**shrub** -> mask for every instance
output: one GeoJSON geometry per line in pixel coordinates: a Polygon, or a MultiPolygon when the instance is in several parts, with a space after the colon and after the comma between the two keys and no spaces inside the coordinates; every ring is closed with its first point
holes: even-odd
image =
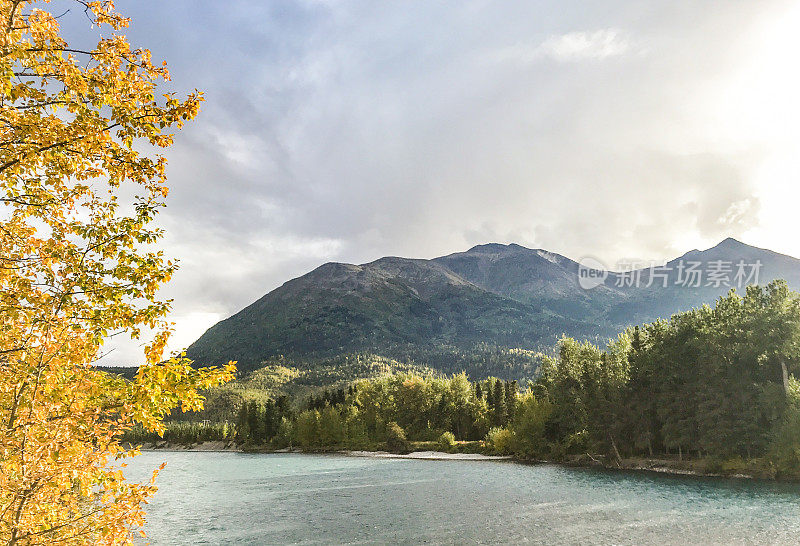
{"type": "Polygon", "coordinates": [[[515,449],[515,438],[513,433],[506,428],[498,427],[493,427],[487,434],[486,441],[495,453],[502,455],[509,455],[513,453],[515,449]]]}
{"type": "Polygon", "coordinates": [[[437,442],[444,430],[440,428],[432,428],[428,426],[415,435],[414,434],[414,439],[420,441],[428,441],[437,442]]]}
{"type": "Polygon", "coordinates": [[[391,422],[387,424],[386,430],[387,436],[386,441],[386,445],[389,451],[400,453],[404,453],[410,451],[410,446],[403,428],[395,422],[391,422]]]}
{"type": "Polygon", "coordinates": [[[292,447],[294,440],[294,424],[291,420],[284,416],[281,420],[276,436],[272,439],[272,446],[277,449],[292,447]]]}
{"type": "Polygon", "coordinates": [[[720,472],[726,475],[744,474],[747,470],[747,465],[740,455],[723,460],[720,466],[720,472]]]}
{"type": "Polygon", "coordinates": [[[451,451],[456,445],[455,435],[451,432],[447,431],[441,434],[438,439],[438,447],[444,451],[451,451]]]}

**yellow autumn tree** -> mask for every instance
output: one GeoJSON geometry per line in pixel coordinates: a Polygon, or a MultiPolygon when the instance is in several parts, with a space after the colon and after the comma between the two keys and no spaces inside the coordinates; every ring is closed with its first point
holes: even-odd
{"type": "Polygon", "coordinates": [[[49,13],[47,0],[0,0],[0,542],[11,544],[126,544],[143,520],[143,504],[155,490],[153,483],[135,484],[125,481],[121,470],[124,458],[137,453],[119,445],[120,432],[137,423],[158,431],[163,417],[176,406],[190,411],[203,405],[199,391],[232,378],[233,364],[221,369],[193,369],[185,358],[162,360],[170,328],[165,319],[171,303],[159,299],[157,291],[176,269],[156,247],[162,232],[151,225],[167,194],[164,157],[144,152],[170,146],[173,131],[196,115],[203,96],[196,92],[182,98],[158,92],[169,78],[165,65],[153,64],[149,50],[132,48],[122,33],[128,24],[109,0],[73,0],[70,6],[85,24],[93,48],[74,47],[61,37],[60,14],[49,13]],[[128,381],[93,368],[104,340],[119,332],[150,339],[135,380],[128,381]]]}

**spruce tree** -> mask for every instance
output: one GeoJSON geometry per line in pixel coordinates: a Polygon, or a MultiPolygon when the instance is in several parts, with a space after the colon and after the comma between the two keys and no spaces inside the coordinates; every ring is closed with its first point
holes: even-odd
{"type": "Polygon", "coordinates": [[[505,400],[505,390],[502,381],[497,378],[494,383],[493,396],[494,401],[493,414],[493,423],[497,426],[502,426],[506,424],[507,416],[505,400]]]}
{"type": "Polygon", "coordinates": [[[245,443],[249,440],[250,430],[248,424],[248,401],[243,401],[238,413],[236,430],[237,438],[237,442],[241,444],[245,443]]]}
{"type": "Polygon", "coordinates": [[[247,417],[249,436],[249,440],[255,443],[260,443],[263,437],[262,430],[262,420],[260,417],[260,410],[259,405],[255,400],[251,400],[248,404],[247,409],[247,417]]]}
{"type": "Polygon", "coordinates": [[[269,442],[277,432],[276,409],[275,402],[271,399],[269,399],[264,406],[264,414],[263,418],[264,426],[264,441],[269,442]]]}
{"type": "Polygon", "coordinates": [[[506,421],[509,422],[513,421],[516,411],[518,385],[516,380],[505,383],[505,398],[506,412],[507,416],[506,421]]]}

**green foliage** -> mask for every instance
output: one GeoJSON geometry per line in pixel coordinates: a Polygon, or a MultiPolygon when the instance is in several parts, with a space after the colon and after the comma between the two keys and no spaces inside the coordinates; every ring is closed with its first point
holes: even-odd
{"type": "Polygon", "coordinates": [[[132,427],[123,434],[121,441],[128,444],[136,445],[165,442],[172,444],[188,446],[208,441],[220,441],[228,443],[233,441],[236,435],[236,427],[229,423],[166,422],[163,436],[159,436],[156,432],[148,430],[141,426],[132,427]]]}
{"type": "Polygon", "coordinates": [[[495,454],[500,455],[512,455],[516,450],[516,443],[514,435],[511,431],[506,428],[498,427],[494,427],[487,432],[486,442],[495,454]]]}
{"type": "MultiPolygon", "coordinates": [[[[243,401],[239,407],[237,421],[237,442],[251,447],[279,448],[293,446],[308,450],[349,449],[372,449],[381,443],[396,451],[409,450],[411,441],[431,441],[446,449],[458,447],[457,440],[480,440],[485,436],[490,424],[490,410],[485,401],[477,397],[475,385],[462,373],[447,378],[429,374],[424,376],[407,373],[392,373],[369,379],[361,379],[346,388],[320,390],[306,398],[290,400],[286,397],[264,402],[254,399],[243,401]]],[[[516,385],[493,380],[504,397],[511,396],[516,407],[516,385]]]]}
{"type": "Polygon", "coordinates": [[[447,452],[452,450],[456,445],[456,441],[455,437],[452,432],[446,431],[439,436],[438,441],[438,447],[442,450],[447,452]]]}
{"type": "Polygon", "coordinates": [[[269,399],[263,404],[255,400],[247,400],[240,405],[237,421],[237,433],[236,438],[238,443],[252,445],[262,445],[270,443],[278,434],[283,419],[292,415],[288,398],[282,396],[276,401],[269,399]]]}
{"type": "Polygon", "coordinates": [[[512,446],[514,451],[519,455],[527,458],[544,456],[547,451],[547,443],[545,439],[545,429],[552,412],[552,404],[546,400],[538,400],[534,394],[529,391],[518,401],[516,417],[509,426],[513,441],[512,446]]]}
{"type": "Polygon", "coordinates": [[[564,459],[591,458],[621,465],[623,458],[643,456],[702,459],[714,470],[726,474],[753,472],[767,476],[800,476],[800,384],[792,378],[800,366],[800,297],[778,281],[766,287],[749,287],[743,298],[733,293],[719,300],[715,308],[704,307],[623,332],[603,348],[568,338],[561,339],[556,357],[543,358],[539,377],[521,394],[516,382],[490,377],[471,382],[464,372],[443,377],[432,370],[370,355],[350,355],[290,368],[299,362],[281,359],[209,394],[209,407],[221,400],[237,405],[237,436],[240,443],[276,448],[292,446],[310,450],[387,448],[401,453],[418,444],[448,451],[462,449],[465,441],[484,442],[491,452],[527,458],[564,459]],[[349,384],[343,379],[349,375],[360,378],[349,384]]]}
{"type": "Polygon", "coordinates": [[[293,447],[293,443],[295,435],[295,422],[284,416],[282,417],[275,437],[274,437],[272,442],[274,447],[278,449],[289,448],[293,447]]]}
{"type": "Polygon", "coordinates": [[[320,430],[319,425],[320,415],[317,410],[305,410],[298,415],[294,428],[295,430],[294,437],[296,444],[304,449],[309,449],[321,446],[320,437],[320,430]]]}
{"type": "Polygon", "coordinates": [[[782,418],[778,423],[772,435],[769,454],[779,473],[795,476],[800,475],[800,381],[790,379],[786,410],[782,418]]]}
{"type": "Polygon", "coordinates": [[[516,348],[510,348],[494,344],[482,342],[461,346],[434,344],[393,346],[385,350],[385,354],[398,361],[418,366],[424,366],[442,374],[455,374],[463,372],[473,379],[499,378],[505,381],[526,381],[533,378],[537,374],[542,358],[541,352],[516,348]]]}
{"type": "Polygon", "coordinates": [[[505,400],[505,390],[501,380],[495,380],[492,393],[492,423],[497,426],[501,425],[507,421],[507,410],[505,400]]]}
{"type": "Polygon", "coordinates": [[[346,434],[345,425],[338,410],[331,406],[327,406],[320,412],[319,425],[319,440],[321,445],[328,446],[340,446],[343,442],[346,434]]]}
{"type": "Polygon", "coordinates": [[[252,400],[264,406],[270,400],[277,400],[284,396],[290,399],[294,409],[306,409],[309,405],[305,403],[311,395],[320,402],[314,409],[323,409],[325,400],[324,391],[330,393],[349,388],[354,381],[398,373],[412,373],[420,375],[432,375],[433,371],[424,367],[403,364],[387,358],[366,354],[353,354],[319,360],[287,359],[282,357],[273,359],[264,367],[242,375],[239,379],[207,392],[204,410],[187,414],[176,411],[170,416],[170,420],[210,420],[216,422],[237,420],[241,406],[252,400]]]}
{"type": "Polygon", "coordinates": [[[405,432],[402,427],[395,422],[389,422],[386,427],[386,446],[389,451],[399,453],[404,453],[409,451],[410,445],[407,439],[405,432]]]}
{"type": "Polygon", "coordinates": [[[619,461],[622,456],[661,453],[705,455],[725,462],[758,457],[770,451],[783,468],[800,463],[794,451],[800,444],[800,417],[795,417],[792,387],[784,384],[782,368],[788,377],[800,364],[800,296],[789,292],[784,282],[774,282],[766,287],[749,286],[743,298],[732,292],[717,302],[716,308],[703,307],[624,332],[603,351],[593,345],[566,338],[561,341],[558,359],[546,359],[534,390],[552,405],[552,413],[545,423],[545,434],[557,454],[588,451],[599,452],[619,461]]]}

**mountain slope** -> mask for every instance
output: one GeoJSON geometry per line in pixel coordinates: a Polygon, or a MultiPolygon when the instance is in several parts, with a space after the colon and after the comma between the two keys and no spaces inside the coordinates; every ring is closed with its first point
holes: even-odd
{"type": "Polygon", "coordinates": [[[611,283],[600,286],[591,291],[584,290],[578,283],[579,264],[569,258],[540,249],[530,249],[517,245],[486,244],[477,246],[467,251],[433,259],[485,290],[514,300],[529,303],[552,315],[576,317],[596,323],[601,320],[601,309],[625,300],[624,289],[617,288],[611,283]]]}
{"type": "Polygon", "coordinates": [[[727,292],[729,287],[708,285],[703,278],[698,286],[682,286],[679,281],[689,263],[730,262],[731,278],[739,261],[762,264],[758,280],[763,284],[775,278],[786,278],[792,288],[800,288],[800,260],[728,239],[706,251],[692,251],[666,265],[661,277],[650,278],[650,270],[641,270],[633,274],[609,273],[604,283],[588,291],[578,284],[579,263],[548,251],[513,245],[490,244],[477,246],[467,251],[429,260],[389,257],[360,265],[329,263],[288,282],[231,317],[213,326],[188,349],[188,356],[201,364],[215,364],[238,359],[241,368],[248,369],[275,355],[330,355],[363,350],[379,352],[406,347],[427,347],[439,344],[466,346],[481,341],[509,347],[550,348],[562,333],[580,338],[609,337],[628,325],[645,322],[712,301],[727,292]],[[634,275],[639,283],[630,282],[634,275]]]}
{"type": "Polygon", "coordinates": [[[434,261],[393,258],[383,258],[372,263],[360,265],[329,263],[274,290],[238,313],[212,327],[188,349],[189,356],[200,363],[217,364],[234,359],[247,369],[271,356],[283,354],[327,354],[426,343],[460,343],[488,341],[508,346],[534,346],[565,331],[591,332],[591,324],[545,313],[535,305],[501,296],[481,288],[434,261]]]}
{"type": "MultiPolygon", "coordinates": [[[[642,271],[641,287],[637,290],[629,290],[623,300],[607,308],[604,317],[607,321],[622,325],[642,323],[665,317],[704,304],[710,304],[733,288],[742,293],[748,284],[765,284],[776,279],[785,279],[792,290],[800,290],[800,260],[768,250],[747,245],[729,237],[712,248],[703,251],[693,250],[667,263],[663,272],[667,278],[667,287],[663,286],[663,279],[654,279],[652,285],[648,287],[649,271],[642,271]],[[724,270],[720,276],[729,280],[716,286],[709,272],[719,263],[724,270]],[[692,264],[700,264],[701,277],[692,279],[687,271],[692,264]],[[738,283],[736,277],[740,261],[745,275],[738,283]],[[756,264],[760,264],[757,275],[745,282],[756,264]]],[[[611,276],[607,283],[613,282],[611,276]]]]}

